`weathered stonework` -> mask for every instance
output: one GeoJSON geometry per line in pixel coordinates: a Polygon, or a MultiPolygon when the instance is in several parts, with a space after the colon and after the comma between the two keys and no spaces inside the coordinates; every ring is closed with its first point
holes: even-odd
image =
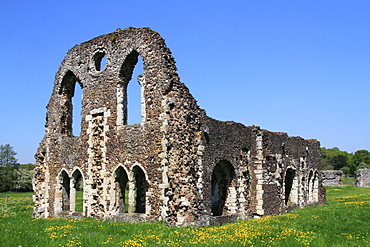
{"type": "Polygon", "coordinates": [[[323,186],[331,186],[342,187],[342,177],[344,174],[342,171],[338,170],[324,170],[320,173],[322,173],[322,177],[323,181],[322,180],[323,186]]]}
{"type": "Polygon", "coordinates": [[[237,218],[250,218],[282,213],[294,208],[312,204],[325,203],[325,190],[322,185],[319,168],[320,156],[320,146],[317,140],[305,140],[299,137],[289,137],[284,133],[273,133],[255,126],[247,127],[239,123],[218,121],[207,116],[205,111],[200,108],[186,86],[180,81],[173,57],[159,34],[147,28],[126,28],[91,40],[76,46],[69,50],[56,75],[53,91],[47,108],[46,133],[37,151],[34,184],[34,217],[89,216],[104,219],[116,219],[130,221],[164,220],[173,225],[191,225],[202,226],[237,218]],[[131,79],[133,69],[138,60],[138,56],[142,56],[144,73],[139,79],[141,89],[142,123],[127,125],[127,85],[131,79]],[[76,85],[83,88],[81,134],[75,137],[72,133],[72,99],[76,85]],[[83,212],[76,212],[76,189],[83,187],[83,212]],[[101,61],[105,56],[106,62],[104,69],[101,61]]]}
{"type": "Polygon", "coordinates": [[[355,187],[358,188],[370,188],[370,169],[360,169],[356,171],[355,172],[356,183],[355,187]]]}

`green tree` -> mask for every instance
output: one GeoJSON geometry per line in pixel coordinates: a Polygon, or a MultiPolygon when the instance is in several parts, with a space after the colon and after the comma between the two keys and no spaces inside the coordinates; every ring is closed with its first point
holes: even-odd
{"type": "Polygon", "coordinates": [[[14,180],[13,189],[14,191],[25,192],[32,191],[32,181],[34,166],[33,164],[22,164],[18,169],[14,169],[14,175],[13,173],[14,180]]]}
{"type": "Polygon", "coordinates": [[[340,169],[344,174],[349,175],[350,175],[350,168],[347,166],[344,167],[340,169]]]}
{"type": "Polygon", "coordinates": [[[4,145],[0,145],[0,192],[7,191],[32,191],[32,175],[33,177],[34,164],[24,164],[20,165],[17,160],[15,156],[17,154],[13,149],[13,147],[8,144],[4,145]]]}
{"type": "MultiPolygon", "coordinates": [[[[342,153],[338,153],[333,156],[333,160],[332,161],[334,166],[334,170],[339,170],[344,167],[347,166],[347,162],[349,154],[345,153],[347,154],[342,153]]],[[[341,152],[343,152],[342,150],[341,152]]]]}
{"type": "Polygon", "coordinates": [[[370,164],[370,152],[367,150],[360,150],[356,151],[353,157],[353,161],[357,164],[359,165],[362,161],[363,162],[367,164],[370,164]]]}
{"type": "Polygon", "coordinates": [[[10,167],[11,166],[7,166],[5,167],[0,167],[0,192],[8,191],[12,190],[13,186],[13,180],[14,182],[13,175],[14,168],[10,167]]]}
{"type": "Polygon", "coordinates": [[[321,169],[324,170],[339,170],[348,165],[348,161],[351,154],[345,151],[340,151],[339,148],[335,147],[330,149],[322,148],[321,149],[322,154],[321,159],[321,169]]]}
{"type": "Polygon", "coordinates": [[[370,166],[370,152],[367,150],[359,150],[355,152],[350,159],[348,163],[348,165],[350,168],[351,175],[352,173],[353,175],[355,170],[362,168],[365,168],[370,166]]]}
{"type": "Polygon", "coordinates": [[[330,158],[328,154],[328,150],[324,147],[322,147],[321,150],[320,167],[321,170],[332,170],[333,168],[332,164],[331,166],[330,158]]]}
{"type": "Polygon", "coordinates": [[[10,144],[6,144],[4,145],[0,145],[0,191],[8,191],[13,190],[14,182],[15,181],[14,176],[14,171],[20,167],[20,166],[15,156],[17,154],[13,149],[13,148],[10,144]]]}
{"type": "Polygon", "coordinates": [[[18,154],[14,151],[12,146],[9,145],[11,144],[8,144],[4,145],[0,145],[0,167],[6,167],[8,166],[12,167],[16,167],[20,165],[17,162],[17,158],[16,160],[15,155],[18,154]]]}

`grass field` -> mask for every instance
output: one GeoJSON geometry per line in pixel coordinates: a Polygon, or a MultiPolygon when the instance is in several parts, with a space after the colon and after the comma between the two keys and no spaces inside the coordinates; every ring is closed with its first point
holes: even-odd
{"type": "Polygon", "coordinates": [[[342,188],[327,188],[327,198],[328,204],[324,206],[314,206],[295,210],[287,214],[276,216],[270,216],[255,220],[247,220],[221,226],[213,226],[201,228],[185,227],[170,227],[162,223],[124,223],[104,221],[99,221],[89,218],[80,220],[70,219],[31,219],[32,206],[32,193],[0,193],[0,246],[21,246],[25,247],[32,246],[370,246],[370,189],[358,188],[353,188],[353,185],[346,185],[342,188]]]}

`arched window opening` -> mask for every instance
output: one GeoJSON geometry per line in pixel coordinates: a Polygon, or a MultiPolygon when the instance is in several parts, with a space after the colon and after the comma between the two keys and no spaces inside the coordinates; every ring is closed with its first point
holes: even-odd
{"type": "Polygon", "coordinates": [[[127,93],[128,98],[127,103],[128,101],[128,123],[129,125],[142,122],[141,107],[142,99],[141,95],[142,87],[139,81],[139,76],[143,75],[143,61],[141,57],[142,56],[138,56],[138,63],[135,67],[133,73],[132,79],[128,85],[128,95],[127,93]]]}
{"type": "Polygon", "coordinates": [[[106,64],[106,56],[105,51],[101,49],[102,50],[98,50],[93,57],[95,67],[96,71],[101,71],[105,68],[106,64]]]}
{"type": "Polygon", "coordinates": [[[128,208],[127,199],[128,194],[126,189],[128,181],[128,177],[126,172],[122,167],[118,167],[115,173],[115,189],[116,193],[115,197],[116,205],[116,209],[118,213],[126,213],[128,212],[128,208]]]}
{"type": "Polygon", "coordinates": [[[292,191],[294,182],[295,174],[295,170],[291,169],[293,168],[288,168],[286,172],[284,184],[285,184],[285,204],[288,205],[288,203],[291,198],[292,191]]]}
{"type": "Polygon", "coordinates": [[[233,166],[227,161],[220,161],[215,167],[213,171],[212,177],[211,188],[211,211],[214,216],[221,216],[225,212],[227,212],[225,205],[230,196],[230,191],[233,187],[232,186],[232,182],[235,178],[235,174],[233,166]]]}
{"type": "Polygon", "coordinates": [[[62,211],[70,211],[70,179],[67,173],[63,170],[60,176],[61,176],[62,197],[62,211]]]}
{"type": "Polygon", "coordinates": [[[71,211],[78,212],[83,212],[83,187],[84,183],[83,182],[83,178],[81,172],[77,169],[72,175],[72,179],[73,179],[72,183],[73,187],[71,189],[71,211]]]}
{"type": "Polygon", "coordinates": [[[146,213],[146,195],[148,191],[149,187],[144,171],[138,166],[133,167],[133,179],[134,180],[130,181],[129,194],[130,199],[129,212],[140,213],[146,213]]]}
{"type": "Polygon", "coordinates": [[[61,104],[62,102],[61,111],[61,133],[67,136],[72,136],[72,134],[79,136],[81,129],[81,121],[82,97],[83,93],[82,89],[82,85],[76,76],[69,70],[65,75],[62,80],[61,87],[59,93],[61,96],[61,104]],[[79,86],[75,85],[79,83],[79,86]],[[73,131],[74,128],[77,131],[73,131]],[[75,119],[72,117],[75,116],[75,119]],[[80,125],[80,127],[77,126],[80,125]]]}
{"type": "Polygon", "coordinates": [[[117,126],[145,122],[145,114],[144,87],[145,81],[143,76],[144,72],[143,67],[143,61],[141,57],[136,51],[132,51],[126,58],[123,64],[120,72],[120,76],[122,79],[122,83],[117,85],[117,126]]]}

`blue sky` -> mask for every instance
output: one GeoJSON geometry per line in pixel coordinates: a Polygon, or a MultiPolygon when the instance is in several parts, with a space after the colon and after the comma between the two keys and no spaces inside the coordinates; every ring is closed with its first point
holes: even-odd
{"type": "Polygon", "coordinates": [[[187,85],[199,104],[211,117],[221,120],[231,120],[248,125],[256,125],[271,131],[286,132],[291,136],[301,136],[307,139],[318,139],[323,147],[336,147],[349,152],[364,149],[370,150],[370,1],[313,0],[227,1],[160,1],[92,1],[65,0],[61,1],[25,1],[4,1],[0,9],[0,40],[1,44],[0,75],[0,110],[1,114],[0,129],[0,144],[11,144],[14,148],[20,163],[34,163],[33,156],[44,134],[46,108],[53,86],[55,73],[68,50],[75,45],[113,31],[117,28],[136,27],[148,27],[160,33],[171,50],[176,61],[181,81],[187,85]]]}

